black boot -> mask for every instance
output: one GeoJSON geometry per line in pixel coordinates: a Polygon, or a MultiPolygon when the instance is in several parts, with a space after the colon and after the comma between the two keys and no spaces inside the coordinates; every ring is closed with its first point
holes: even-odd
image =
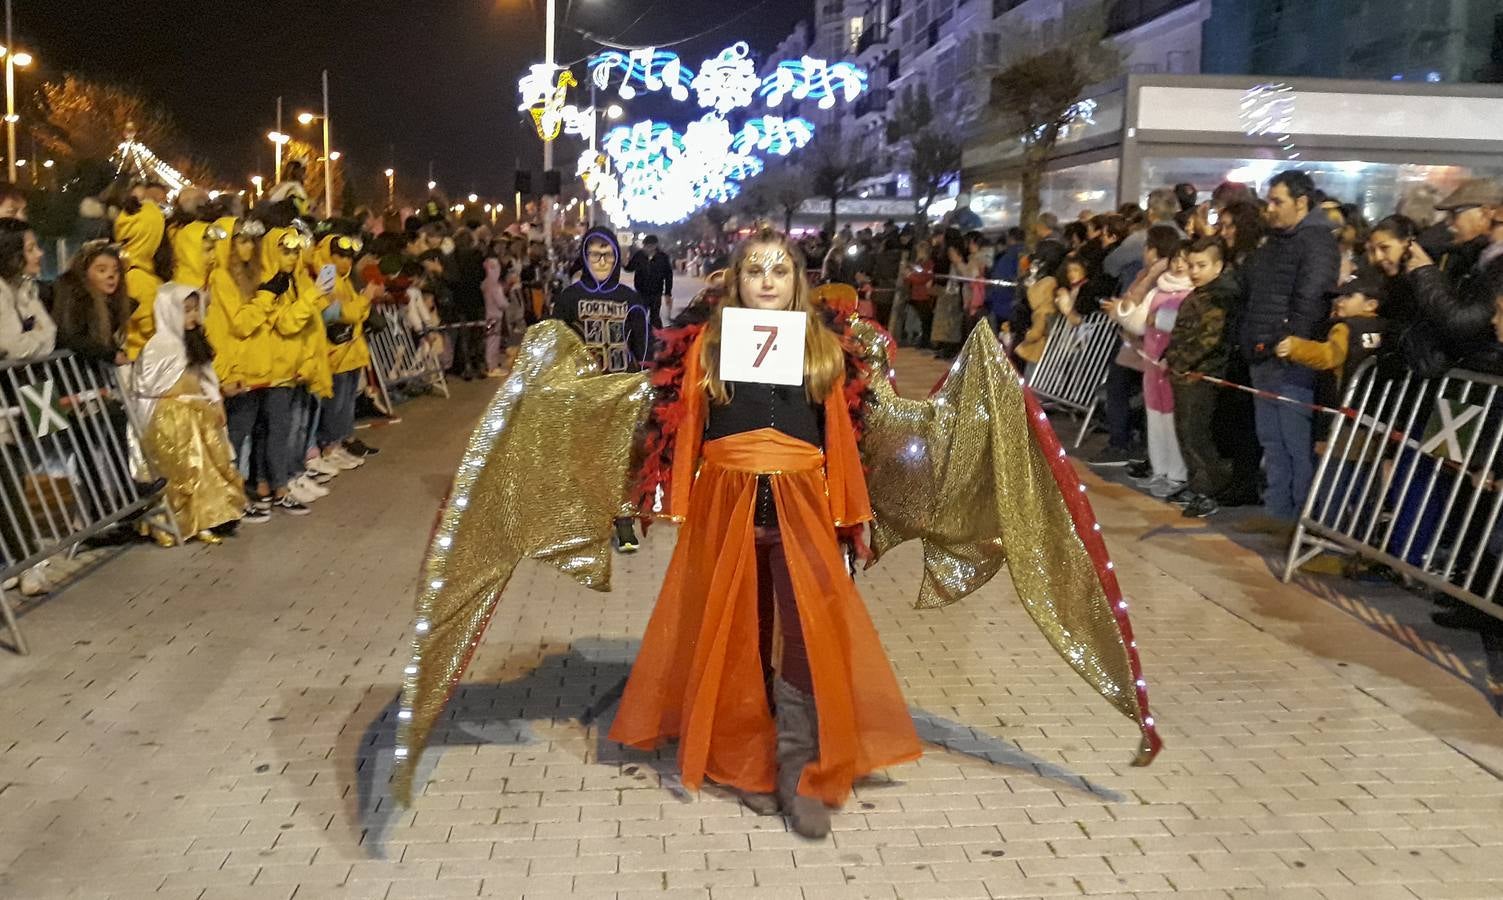
{"type": "Polygon", "coordinates": [[[797,789],[805,767],[818,758],[818,722],[813,698],[779,678],[775,683],[778,775],[778,799],[794,831],[804,837],[814,839],[826,839],[830,830],[830,812],[820,799],[799,794],[797,789]]]}

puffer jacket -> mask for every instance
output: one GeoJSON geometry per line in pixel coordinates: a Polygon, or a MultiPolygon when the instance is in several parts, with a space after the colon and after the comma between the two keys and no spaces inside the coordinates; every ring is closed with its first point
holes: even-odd
{"type": "MultiPolygon", "coordinates": [[[[1250,256],[1241,274],[1246,297],[1241,322],[1240,346],[1245,357],[1252,363],[1274,358],[1274,348],[1286,335],[1309,339],[1318,338],[1329,313],[1329,292],[1335,288],[1340,268],[1340,252],[1328,218],[1316,209],[1292,229],[1273,232],[1250,256]]],[[[1314,373],[1301,369],[1306,377],[1313,383],[1314,373]]]]}

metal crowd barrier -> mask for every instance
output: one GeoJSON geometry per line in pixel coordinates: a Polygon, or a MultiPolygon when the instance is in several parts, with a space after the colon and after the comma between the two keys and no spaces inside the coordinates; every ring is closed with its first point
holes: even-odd
{"type": "Polygon", "coordinates": [[[1346,553],[1384,564],[1410,580],[1450,596],[1495,617],[1503,618],[1503,608],[1494,603],[1503,574],[1503,533],[1498,526],[1503,503],[1501,446],[1503,442],[1503,378],[1460,370],[1429,380],[1409,374],[1388,379],[1370,359],[1355,373],[1342,398],[1347,415],[1335,418],[1287,558],[1283,578],[1286,583],[1300,566],[1324,550],[1346,553]]]}
{"type": "Polygon", "coordinates": [[[440,355],[430,342],[416,338],[407,327],[402,304],[380,304],[370,314],[383,316],[386,327],[374,334],[367,334],[367,342],[371,356],[371,367],[388,410],[394,409],[392,391],[413,385],[425,388],[434,388],[447,398],[449,394],[440,355]]]}
{"type": "MultiPolygon", "coordinates": [[[[141,432],[111,367],[60,351],[45,357],[22,361],[0,361],[0,583],[55,555],[71,552],[80,542],[132,516],[141,514],[160,504],[160,494],[146,494],[132,477],[129,442],[141,432]]],[[[18,652],[28,652],[5,589],[0,586],[0,614],[18,652]]],[[[178,536],[165,505],[161,507],[167,521],[161,527],[178,536]]]]}
{"type": "Polygon", "coordinates": [[[1092,313],[1073,325],[1065,316],[1056,316],[1051,324],[1040,360],[1027,374],[1028,386],[1047,404],[1066,409],[1082,418],[1074,444],[1078,448],[1088,433],[1100,401],[1099,394],[1105,382],[1110,364],[1120,345],[1119,327],[1104,313],[1092,313]]]}

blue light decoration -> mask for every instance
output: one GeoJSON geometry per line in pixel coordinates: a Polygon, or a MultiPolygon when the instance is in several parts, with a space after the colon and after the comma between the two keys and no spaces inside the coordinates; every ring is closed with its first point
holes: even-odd
{"type": "Polygon", "coordinates": [[[784,119],[775,115],[748,120],[732,142],[732,149],[739,153],[747,153],[754,149],[786,157],[792,150],[803,148],[813,139],[814,124],[803,118],[784,119]]]}
{"type": "Polygon", "coordinates": [[[832,109],[838,100],[845,103],[852,103],[867,88],[867,74],[852,63],[842,62],[831,63],[805,56],[798,60],[787,60],[780,62],[772,73],[764,79],[759,91],[769,108],[775,108],[791,97],[795,102],[813,98],[821,109],[832,109]]]}
{"type": "Polygon", "coordinates": [[[779,62],[765,78],[759,78],[746,42],[738,42],[703,62],[693,76],[675,53],[650,47],[630,51],[606,50],[587,60],[593,82],[598,89],[614,88],[626,100],[643,93],[666,92],[674,101],[686,102],[692,92],[699,106],[709,111],[686,126],[682,134],[666,123],[647,120],[613,128],[603,136],[599,153],[584,153],[576,168],[594,198],[618,228],[634,223],[667,224],[684,220],[709,203],[726,202],[739,194],[742,184],[765,170],[764,153],[784,157],[812,142],[816,126],[805,118],[770,115],[751,118],[734,130],[726,118],[731,112],[753,106],[759,96],[770,110],[788,101],[814,100],[822,110],[853,102],[867,87],[867,73],[850,62],[831,63],[809,57],[779,62]]]}
{"type": "Polygon", "coordinates": [[[636,96],[639,84],[644,91],[655,92],[667,89],[674,100],[683,101],[688,99],[692,79],[684,68],[678,55],[670,51],[646,48],[627,52],[612,50],[602,52],[590,58],[588,63],[596,88],[609,89],[612,74],[619,72],[618,95],[626,100],[636,96]]]}

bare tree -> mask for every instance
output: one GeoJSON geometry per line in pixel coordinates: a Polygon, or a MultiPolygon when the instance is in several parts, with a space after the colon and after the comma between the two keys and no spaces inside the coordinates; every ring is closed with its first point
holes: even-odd
{"type": "Polygon", "coordinates": [[[872,176],[875,168],[873,160],[865,156],[852,156],[854,146],[840,142],[838,134],[827,133],[827,137],[817,137],[812,145],[805,150],[802,161],[806,163],[809,174],[811,196],[829,199],[828,231],[835,232],[838,221],[837,216],[839,200],[856,196],[858,183],[872,176]]]}
{"type": "Polygon", "coordinates": [[[814,194],[809,175],[803,167],[787,160],[781,160],[758,180],[771,198],[773,210],[782,214],[783,233],[791,233],[794,216],[802,206],[814,194]]]}
{"type": "Polygon", "coordinates": [[[915,209],[915,224],[922,234],[927,224],[925,213],[927,205],[939,191],[958,179],[960,172],[962,147],[942,121],[937,123],[926,85],[920,85],[916,94],[904,96],[886,122],[886,135],[889,145],[901,145],[909,172],[915,209]]]}
{"type": "Polygon", "coordinates": [[[1082,115],[1081,101],[1086,88],[1120,74],[1123,54],[1112,42],[1106,40],[1107,4],[1095,2],[1066,11],[1061,19],[1046,22],[1042,27],[1016,36],[1022,53],[991,80],[991,108],[1001,119],[1006,131],[1020,139],[1024,150],[1017,167],[1022,190],[1020,220],[1031,247],[1034,241],[1033,225],[1040,211],[1040,188],[1049,155],[1066,129],[1082,115]]]}
{"type": "Polygon", "coordinates": [[[45,82],[40,88],[35,99],[42,119],[34,130],[37,141],[50,155],[69,160],[107,160],[129,134],[161,156],[165,156],[181,149],[178,131],[169,113],[134,88],[69,74],[58,81],[45,82]]]}

